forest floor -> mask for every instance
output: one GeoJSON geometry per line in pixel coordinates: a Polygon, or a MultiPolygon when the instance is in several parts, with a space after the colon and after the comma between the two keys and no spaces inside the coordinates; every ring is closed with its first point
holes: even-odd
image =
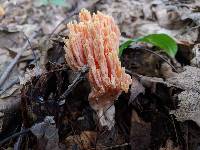
{"type": "Polygon", "coordinates": [[[54,0],[50,1],[40,0],[33,1],[29,0],[0,0],[0,150],[11,149],[19,150],[26,149],[50,149],[54,150],[67,149],[95,149],[104,150],[108,149],[157,150],[200,150],[200,43],[200,0],[86,0],[69,0],[65,3],[61,0],[54,0]],[[120,29],[122,42],[129,38],[135,38],[155,33],[164,33],[174,38],[178,45],[178,51],[175,58],[171,58],[161,51],[156,51],[155,47],[148,44],[138,43],[125,49],[120,59],[127,72],[131,75],[134,83],[130,88],[128,93],[122,93],[115,102],[115,126],[110,130],[100,126],[98,117],[88,102],[88,96],[90,92],[90,86],[86,77],[87,72],[84,67],[80,72],[72,71],[65,61],[65,55],[63,38],[69,36],[66,25],[71,21],[77,19],[77,15],[83,7],[93,12],[100,11],[106,14],[113,16],[120,29]]]}

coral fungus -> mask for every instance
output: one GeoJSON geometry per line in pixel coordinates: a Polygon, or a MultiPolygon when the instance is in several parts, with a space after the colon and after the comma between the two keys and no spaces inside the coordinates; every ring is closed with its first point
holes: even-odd
{"type": "Polygon", "coordinates": [[[101,116],[100,123],[109,127],[109,128],[113,126],[114,121],[114,106],[111,107],[112,112],[111,110],[106,111],[114,102],[118,97],[122,91],[128,92],[129,86],[132,81],[130,76],[125,73],[125,68],[121,67],[121,63],[118,57],[119,45],[120,32],[118,27],[115,23],[113,18],[100,12],[96,14],[91,15],[89,11],[83,9],[79,14],[80,23],[72,22],[67,25],[69,32],[69,39],[64,39],[65,45],[65,49],[66,53],[65,57],[68,64],[73,70],[79,70],[84,65],[88,65],[90,69],[88,76],[91,88],[91,92],[89,95],[89,101],[92,108],[96,111],[99,116],[101,116]]]}

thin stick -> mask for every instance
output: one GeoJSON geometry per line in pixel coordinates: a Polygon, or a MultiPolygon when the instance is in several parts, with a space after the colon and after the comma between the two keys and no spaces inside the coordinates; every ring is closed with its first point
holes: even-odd
{"type": "MultiPolygon", "coordinates": [[[[14,145],[14,149],[19,150],[20,150],[20,148],[22,141],[22,137],[24,136],[20,135],[17,140],[17,141],[14,145]]],[[[23,126],[22,125],[20,133],[21,132],[23,132],[25,130],[23,126]]]]}
{"type": "Polygon", "coordinates": [[[79,10],[76,8],[75,10],[71,12],[58,24],[50,34],[49,37],[50,39],[52,36],[58,28],[60,25],[61,25],[70,18],[74,15],[78,14],[79,10]]]}
{"type": "Polygon", "coordinates": [[[118,149],[124,147],[130,146],[130,143],[124,143],[124,144],[112,146],[111,147],[103,148],[103,150],[105,150],[118,149]]]}
{"type": "Polygon", "coordinates": [[[79,82],[80,84],[80,80],[81,81],[85,78],[83,77],[87,72],[88,74],[89,68],[89,67],[85,65],[86,66],[83,66],[78,74],[71,85],[68,86],[67,90],[63,93],[59,99],[60,100],[61,100],[65,99],[68,95],[78,84],[79,82]]]}
{"type": "MultiPolygon", "coordinates": [[[[26,49],[29,44],[27,40],[25,44],[22,48],[17,54],[13,60],[9,65],[0,78],[0,88],[1,86],[2,88],[3,84],[7,78],[9,74],[17,63],[23,53],[26,49]]],[[[31,40],[34,38],[35,34],[33,34],[30,39],[31,40]]]]}
{"type": "Polygon", "coordinates": [[[18,84],[20,83],[19,78],[17,78],[11,81],[11,82],[6,85],[7,86],[3,88],[5,89],[0,89],[0,95],[4,93],[5,91],[6,93],[6,89],[7,90],[13,86],[13,85],[18,84]]]}
{"type": "Polygon", "coordinates": [[[29,39],[25,33],[23,32],[22,32],[24,35],[29,45],[32,52],[34,58],[36,62],[37,65],[37,58],[34,50],[29,39]]]}
{"type": "Polygon", "coordinates": [[[30,129],[26,129],[20,132],[18,132],[8,137],[1,141],[0,142],[0,146],[1,146],[6,142],[11,139],[16,137],[27,133],[30,132],[30,129]]]}
{"type": "MultiPolygon", "coordinates": [[[[92,4],[88,3],[90,2],[84,3],[85,2],[81,3],[77,3],[78,6],[72,11],[70,12],[69,13],[60,23],[56,26],[49,36],[50,39],[52,36],[58,28],[58,27],[64,23],[66,21],[70,19],[71,19],[72,16],[78,14],[79,12],[82,8],[86,8],[87,9],[91,7],[91,9],[94,5],[95,7],[95,4],[99,1],[101,0],[93,0],[92,4]]],[[[80,2],[82,2],[81,0],[80,2]]]]}

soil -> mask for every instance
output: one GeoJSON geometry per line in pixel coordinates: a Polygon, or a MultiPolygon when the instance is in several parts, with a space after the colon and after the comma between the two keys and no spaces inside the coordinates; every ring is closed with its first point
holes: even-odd
{"type": "MultiPolygon", "coordinates": [[[[99,119],[94,111],[91,107],[88,101],[88,96],[90,92],[90,86],[86,76],[87,72],[83,73],[72,71],[65,62],[64,55],[64,45],[62,38],[67,34],[63,29],[57,34],[44,40],[43,44],[46,48],[45,58],[43,72],[37,75],[33,75],[25,84],[20,86],[21,88],[19,94],[21,102],[19,107],[13,111],[4,112],[4,116],[8,116],[11,118],[4,118],[2,129],[0,133],[0,141],[26,129],[31,130],[9,140],[2,144],[0,149],[8,149],[14,147],[21,150],[32,149],[54,149],[52,150],[69,149],[78,150],[90,149],[107,150],[105,149],[136,150],[200,150],[200,128],[194,120],[179,121],[175,115],[170,111],[180,108],[178,95],[185,90],[180,87],[167,85],[157,81],[157,79],[162,79],[167,82],[166,72],[181,73],[185,65],[191,65],[191,61],[194,57],[192,50],[195,44],[188,44],[179,43],[179,47],[175,62],[163,52],[159,52],[161,58],[154,54],[145,50],[146,48],[156,53],[156,48],[145,44],[137,45],[137,48],[132,47],[126,48],[120,58],[122,65],[131,76],[140,83],[145,90],[144,92],[139,92],[133,100],[131,96],[131,87],[128,93],[122,93],[115,102],[115,126],[110,130],[99,125],[99,119]],[[46,129],[35,128],[45,133],[41,136],[32,131],[32,127],[41,123],[45,123],[46,116],[54,116],[54,122],[49,131],[50,137],[46,135],[46,129]],[[168,70],[163,71],[163,64],[165,64],[167,59],[172,65],[176,67],[177,72],[171,68],[168,70]],[[154,76],[156,81],[143,79],[143,77],[150,79],[154,76]],[[77,83],[73,83],[77,78],[77,83]],[[55,134],[50,134],[53,130],[55,134]]],[[[34,67],[37,71],[37,64],[27,63],[26,68],[33,69],[34,67]]],[[[104,8],[102,5],[107,2],[98,2],[94,8],[104,8]]],[[[120,26],[122,30],[125,26],[120,26]]],[[[197,38],[196,43],[200,42],[197,38]]]]}

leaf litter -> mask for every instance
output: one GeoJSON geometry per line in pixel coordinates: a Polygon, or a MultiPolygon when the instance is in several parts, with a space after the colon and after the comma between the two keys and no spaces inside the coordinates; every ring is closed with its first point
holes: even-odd
{"type": "MultiPolygon", "coordinates": [[[[0,110],[2,114],[0,120],[1,133],[0,139],[10,138],[2,146],[6,148],[14,147],[20,149],[25,149],[29,148],[36,149],[139,149],[199,149],[200,134],[199,119],[199,81],[198,77],[199,67],[199,50],[198,46],[199,40],[199,2],[194,0],[183,2],[179,1],[143,0],[136,1],[132,0],[108,0],[91,2],[89,1],[70,1],[65,7],[50,5],[38,5],[28,0],[20,0],[18,1],[10,1],[0,2],[0,35],[0,47],[1,75],[12,62],[27,41],[23,33],[29,38],[35,33],[35,36],[26,47],[24,52],[20,57],[12,69],[1,88],[0,110]],[[143,43],[136,43],[137,48],[132,47],[126,48],[120,58],[122,65],[127,69],[124,71],[132,76],[132,84],[128,93],[122,92],[114,103],[115,109],[115,124],[111,130],[101,126],[99,122],[101,118],[97,115],[88,102],[88,98],[91,88],[86,74],[71,70],[65,62],[64,42],[62,39],[68,35],[66,28],[66,23],[73,18],[77,18],[75,9],[79,10],[85,5],[93,11],[99,10],[108,15],[112,15],[119,26],[123,38],[136,38],[150,34],[163,33],[173,36],[178,44],[178,51],[175,58],[171,58],[167,55],[153,46],[143,43]],[[31,130],[33,134],[28,133],[23,134],[23,129],[31,130]],[[65,20],[66,15],[71,11],[72,16],[65,20]],[[149,51],[155,51],[160,57],[149,51]],[[13,137],[9,135],[17,135],[18,132],[19,136],[13,137]],[[176,72],[169,64],[176,68],[176,72]],[[54,122],[48,123],[47,119],[54,122]],[[36,57],[32,54],[34,50],[36,57]],[[61,22],[60,26],[56,26],[61,22]]],[[[109,113],[109,109],[102,113],[109,113]]]]}

